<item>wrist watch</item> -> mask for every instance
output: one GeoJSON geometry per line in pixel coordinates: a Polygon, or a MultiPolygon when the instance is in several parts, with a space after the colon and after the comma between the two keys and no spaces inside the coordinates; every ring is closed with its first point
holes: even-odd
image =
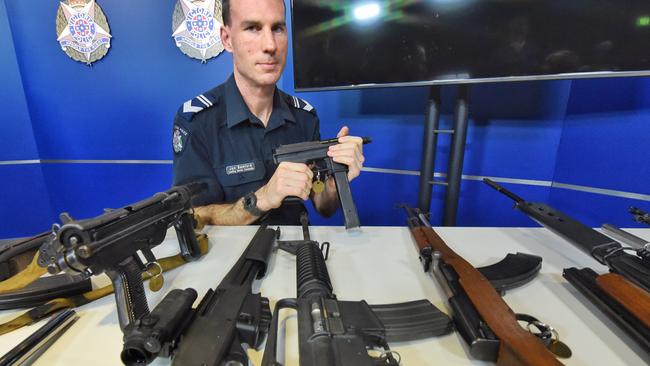
{"type": "Polygon", "coordinates": [[[243,197],[243,206],[246,211],[255,216],[261,216],[265,214],[267,212],[260,210],[257,206],[257,198],[254,192],[249,193],[243,197]]]}

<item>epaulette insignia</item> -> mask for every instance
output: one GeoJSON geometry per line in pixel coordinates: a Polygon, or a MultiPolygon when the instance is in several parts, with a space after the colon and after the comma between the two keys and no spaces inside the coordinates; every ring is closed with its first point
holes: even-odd
{"type": "Polygon", "coordinates": [[[312,112],[314,110],[313,106],[309,104],[309,103],[302,99],[294,96],[288,95],[288,96],[291,100],[293,107],[304,110],[308,112],[312,112]]]}
{"type": "Polygon", "coordinates": [[[210,94],[201,94],[192,99],[185,102],[180,109],[179,112],[183,118],[189,121],[193,118],[194,115],[202,111],[203,109],[211,107],[216,100],[216,98],[210,94]]]}

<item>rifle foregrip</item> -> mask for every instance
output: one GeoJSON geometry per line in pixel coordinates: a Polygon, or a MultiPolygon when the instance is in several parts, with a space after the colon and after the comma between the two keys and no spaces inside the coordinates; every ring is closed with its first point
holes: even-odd
{"type": "Polygon", "coordinates": [[[308,243],[298,247],[296,251],[297,288],[298,298],[305,298],[313,296],[329,296],[333,290],[330,278],[322,252],[315,243],[308,243]]]}
{"type": "Polygon", "coordinates": [[[615,299],[641,322],[645,327],[650,329],[650,293],[637,286],[630,282],[620,275],[613,273],[607,273],[596,278],[596,282],[600,288],[604,290],[608,294],[615,299]]]}
{"type": "Polygon", "coordinates": [[[112,282],[114,287],[120,326],[123,332],[127,325],[144,316],[150,314],[141,276],[141,270],[137,262],[133,257],[129,257],[115,268],[106,271],[112,282]]]}

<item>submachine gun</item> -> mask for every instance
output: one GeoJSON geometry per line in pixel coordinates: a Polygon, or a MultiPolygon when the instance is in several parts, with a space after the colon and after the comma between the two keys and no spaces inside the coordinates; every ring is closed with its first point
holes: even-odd
{"type": "Polygon", "coordinates": [[[261,226],[242,255],[215,290],[210,289],[203,298],[196,309],[192,309],[192,305],[197,296],[196,290],[190,288],[183,290],[176,289],[167,294],[151,313],[135,322],[125,333],[122,360],[126,365],[142,365],[150,363],[157,357],[172,357],[173,365],[192,366],[248,365],[248,356],[240,344],[244,343],[256,349],[260,346],[268,330],[271,319],[271,312],[268,299],[252,292],[253,281],[262,278],[265,274],[272,249],[280,231],[261,226]]]}
{"type": "Polygon", "coordinates": [[[502,261],[487,267],[475,268],[463,258],[454,252],[433,229],[424,214],[417,209],[404,206],[408,216],[408,225],[425,272],[432,270],[440,285],[447,291],[449,307],[456,328],[468,345],[470,354],[476,359],[495,362],[499,365],[562,365],[548,349],[567,357],[571,354],[569,349],[557,339],[557,334],[553,328],[526,314],[515,314],[498,293],[531,281],[541,268],[541,257],[519,253],[507,255],[502,261]],[[520,326],[518,321],[525,322],[539,330],[533,334],[520,326]]]}
{"type": "MultiPolygon", "coordinates": [[[[338,144],[338,138],[326,139],[328,140],[304,142],[279,146],[273,152],[274,163],[289,162],[309,164],[313,164],[312,170],[314,173],[315,187],[320,186],[320,190],[322,191],[325,178],[333,175],[335,180],[339,201],[343,212],[346,229],[358,228],[360,224],[355,204],[353,200],[347,175],[348,169],[346,165],[334,162],[327,154],[329,147],[338,144]]],[[[370,137],[363,137],[363,145],[372,142],[370,137]]],[[[314,192],[318,192],[319,188],[314,188],[314,192]]]]}
{"type": "MultiPolygon", "coordinates": [[[[600,263],[608,267],[611,273],[600,275],[591,268],[568,268],[563,270],[563,276],[586,297],[625,331],[648,352],[650,352],[650,244],[646,241],[611,225],[604,224],[603,228],[609,237],[591,228],[543,203],[529,202],[488,179],[484,179],[485,183],[515,201],[514,207],[522,212],[538,223],[566,240],[591,256],[600,263]],[[623,247],[622,243],[629,245],[623,247]]],[[[641,210],[631,212],[637,220],[644,215],[641,210]]]]}
{"type": "Polygon", "coordinates": [[[290,308],[298,311],[299,360],[300,366],[345,366],[350,365],[361,366],[398,365],[400,361],[398,353],[389,349],[388,342],[412,341],[449,333],[452,329],[450,319],[427,300],[422,300],[390,305],[369,305],[364,301],[339,301],[334,294],[322,251],[329,252],[329,243],[324,243],[320,248],[317,242],[310,239],[306,213],[301,218],[304,240],[278,242],[280,248],[296,255],[297,299],[283,299],[277,302],[274,311],[274,315],[262,362],[262,366],[281,366],[277,359],[278,317],[279,309],[290,308]],[[377,355],[370,356],[368,351],[378,351],[377,355]]]}
{"type": "Polygon", "coordinates": [[[48,272],[53,274],[63,271],[88,277],[106,272],[110,278],[114,288],[120,327],[124,331],[129,324],[150,313],[140,274],[145,271],[155,274],[158,284],[162,286],[161,268],[151,250],[163,241],[170,226],[175,227],[183,258],[187,261],[199,258],[201,254],[195,231],[195,223],[191,209],[191,198],[205,188],[203,184],[192,184],[177,186],[131,205],[109,211],[94,218],[79,220],[74,220],[66,213],[61,214],[62,226],[54,225],[52,235],[39,249],[38,265],[47,268],[48,272]],[[148,263],[144,264],[137,253],[141,252],[148,263]]]}

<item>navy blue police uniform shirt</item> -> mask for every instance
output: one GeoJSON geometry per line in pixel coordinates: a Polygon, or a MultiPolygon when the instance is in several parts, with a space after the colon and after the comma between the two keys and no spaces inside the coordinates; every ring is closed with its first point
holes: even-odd
{"type": "MultiPolygon", "coordinates": [[[[232,75],[225,83],[184,103],[179,109],[174,121],[172,145],[174,153],[173,168],[173,184],[178,185],[194,182],[207,182],[207,189],[193,200],[194,206],[235,202],[247,194],[255,191],[267,183],[277,168],[273,162],[272,150],[281,145],[320,139],[319,120],[313,107],[303,100],[285,93],[276,87],[273,99],[273,110],[266,127],[247,107],[232,75]]],[[[272,224],[299,225],[299,214],[305,207],[301,204],[285,204],[279,208],[273,210],[263,219],[264,223],[272,224]]]]}

